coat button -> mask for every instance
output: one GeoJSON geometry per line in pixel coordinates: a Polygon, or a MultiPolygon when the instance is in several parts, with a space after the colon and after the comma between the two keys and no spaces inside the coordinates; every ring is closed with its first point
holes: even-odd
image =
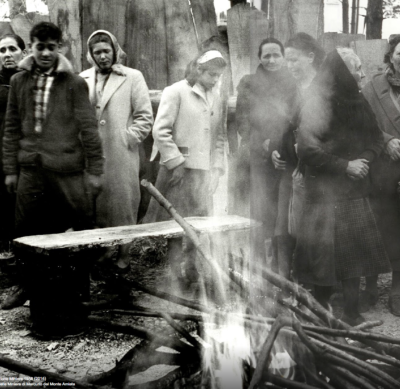
{"type": "Polygon", "coordinates": [[[106,123],[106,121],[105,120],[101,120],[100,123],[100,125],[104,126],[106,123]]]}

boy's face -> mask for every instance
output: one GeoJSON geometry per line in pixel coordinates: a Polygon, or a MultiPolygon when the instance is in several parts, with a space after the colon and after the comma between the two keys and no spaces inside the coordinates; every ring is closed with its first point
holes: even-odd
{"type": "Polygon", "coordinates": [[[57,61],[58,55],[59,44],[57,40],[50,39],[50,38],[44,41],[39,40],[38,38],[34,38],[33,42],[31,44],[31,50],[37,65],[41,70],[46,71],[53,67],[57,61]]]}

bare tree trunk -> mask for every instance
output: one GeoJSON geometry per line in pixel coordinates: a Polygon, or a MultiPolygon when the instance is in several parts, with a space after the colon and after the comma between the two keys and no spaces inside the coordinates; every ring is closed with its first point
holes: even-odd
{"type": "Polygon", "coordinates": [[[356,34],[356,12],[357,0],[352,0],[352,9],[351,26],[351,34],[356,34]]]}
{"type": "Polygon", "coordinates": [[[343,33],[349,34],[349,1],[347,0],[343,0],[342,3],[342,15],[343,33]]]}
{"type": "Polygon", "coordinates": [[[382,33],[383,11],[383,0],[368,0],[367,14],[366,21],[366,35],[367,39],[382,39],[382,33]]]}
{"type": "Polygon", "coordinates": [[[25,0],[8,0],[9,7],[10,13],[10,19],[14,18],[17,15],[21,13],[24,14],[27,12],[26,9],[26,5],[25,0]]]}

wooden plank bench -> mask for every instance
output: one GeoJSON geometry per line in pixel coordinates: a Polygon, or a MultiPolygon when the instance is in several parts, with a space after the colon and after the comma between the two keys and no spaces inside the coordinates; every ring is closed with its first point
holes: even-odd
{"type": "MultiPolygon", "coordinates": [[[[88,300],[89,270],[99,248],[129,244],[144,238],[163,238],[168,240],[168,258],[172,272],[172,283],[178,280],[182,262],[182,244],[183,230],[174,220],[164,222],[80,231],[57,234],[22,237],[14,240],[16,255],[21,258],[25,269],[25,281],[30,292],[31,316],[38,333],[52,333],[54,325],[63,328],[61,332],[76,332],[77,324],[85,320],[85,312],[80,312],[77,308],[82,300],[88,300]],[[48,323],[51,316],[52,323],[48,323]]],[[[232,268],[248,279],[251,253],[250,232],[261,224],[239,216],[221,216],[219,217],[190,217],[185,219],[198,232],[202,245],[226,273],[232,268]]],[[[210,285],[216,288],[216,295],[226,293],[227,290],[219,289],[212,269],[204,262],[195,258],[196,267],[201,277],[210,285]]]]}

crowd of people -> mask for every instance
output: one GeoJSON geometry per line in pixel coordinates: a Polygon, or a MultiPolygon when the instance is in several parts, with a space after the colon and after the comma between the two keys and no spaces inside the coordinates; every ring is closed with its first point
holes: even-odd
{"type": "MultiPolygon", "coordinates": [[[[389,308],[394,315],[400,316],[400,198],[400,37],[394,38],[384,59],[388,66],[386,73],[377,75],[361,90],[363,75],[360,59],[350,48],[338,48],[327,54],[315,39],[304,33],[298,33],[285,44],[274,38],[263,39],[259,47],[257,73],[244,76],[238,87],[236,122],[241,141],[237,159],[235,181],[235,211],[262,223],[261,240],[271,239],[272,268],[285,277],[309,287],[319,302],[327,307],[333,286],[340,282],[343,288],[344,304],[343,320],[354,326],[364,321],[361,314],[377,302],[377,275],[393,271],[389,308]],[[366,289],[360,294],[360,277],[366,277],[366,289]]],[[[136,224],[140,200],[139,172],[140,168],[139,146],[152,130],[154,143],[151,161],[159,160],[160,166],[155,185],[174,205],[182,216],[207,216],[212,214],[212,196],[224,171],[224,132],[223,103],[218,93],[219,80],[228,64],[221,53],[213,49],[202,52],[188,64],[184,79],[164,89],[154,124],[148,88],[141,72],[123,65],[126,55],[112,34],[104,30],[95,31],[87,41],[87,59],[92,67],[76,76],[70,63],[59,51],[62,37],[60,29],[52,23],[43,22],[34,26],[30,32],[29,55],[22,38],[11,33],[0,38],[0,106],[2,169],[0,192],[2,250],[6,249],[12,239],[24,236],[136,224]]],[[[116,257],[106,250],[100,259],[111,273],[123,274],[129,270],[129,245],[120,247],[116,257]]],[[[23,285],[16,285],[1,307],[9,310],[28,299],[23,285]]],[[[152,199],[143,223],[167,220],[169,215],[152,199]]]]}
{"type": "Polygon", "coordinates": [[[362,89],[364,75],[359,57],[350,48],[338,48],[327,54],[315,39],[304,33],[298,33],[284,45],[276,39],[267,39],[260,43],[259,54],[260,65],[255,74],[244,77],[238,87],[237,118],[238,130],[242,138],[238,159],[241,165],[248,165],[236,178],[237,194],[235,203],[245,211],[249,203],[251,218],[263,223],[263,239],[271,239],[272,267],[284,277],[290,278],[312,290],[316,298],[322,305],[327,306],[335,285],[341,283],[343,290],[343,320],[352,325],[358,325],[364,321],[362,313],[368,311],[378,300],[377,280],[379,274],[393,272],[389,304],[391,313],[400,317],[400,294],[398,226],[400,222],[399,204],[400,171],[396,166],[400,158],[399,125],[396,121],[400,114],[400,36],[391,40],[384,60],[387,65],[386,73],[374,76],[362,89]],[[366,278],[366,289],[360,292],[360,277],[366,278]]]}

